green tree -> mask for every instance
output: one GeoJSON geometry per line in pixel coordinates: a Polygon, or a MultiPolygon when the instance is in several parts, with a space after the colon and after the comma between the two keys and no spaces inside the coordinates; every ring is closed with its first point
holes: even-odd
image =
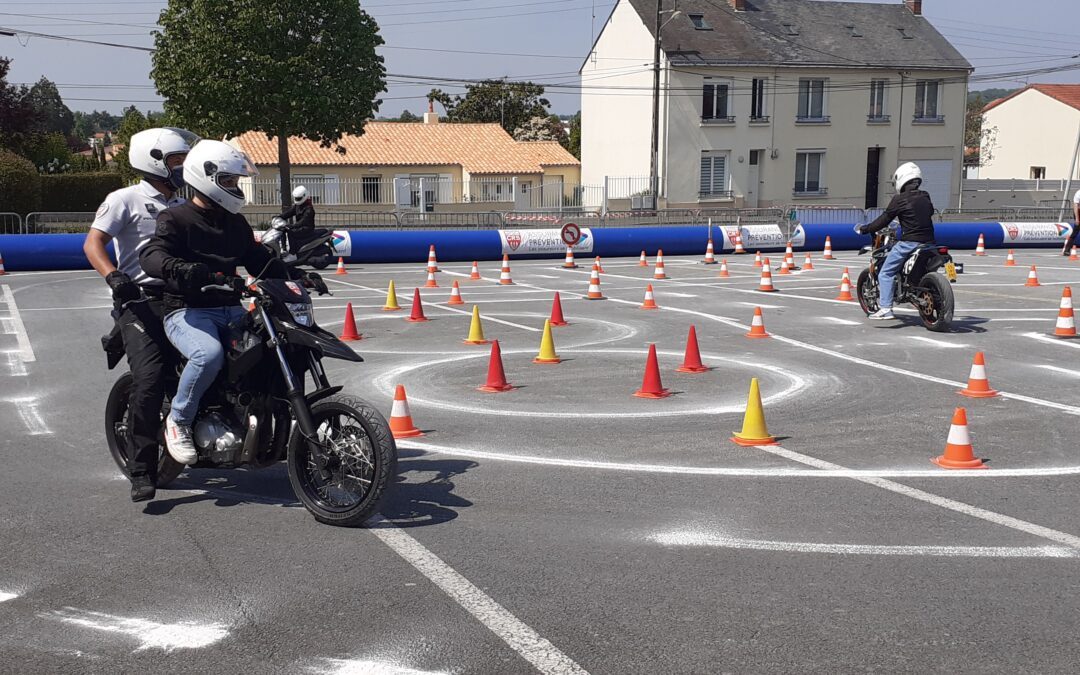
{"type": "Polygon", "coordinates": [[[40,205],[40,175],[34,166],[28,159],[9,151],[0,149],[0,204],[4,205],[4,210],[24,214],[38,210],[40,205]]]}
{"type": "Polygon", "coordinates": [[[45,134],[41,133],[35,134],[27,145],[25,156],[36,166],[41,173],[56,173],[66,171],[65,166],[70,167],[72,158],[65,136],[57,132],[45,134]]]}
{"type": "Polygon", "coordinates": [[[131,184],[140,180],[140,174],[134,171],[128,161],[126,149],[131,136],[138,132],[152,127],[146,116],[133,106],[125,109],[114,140],[116,144],[123,145],[125,151],[116,153],[115,159],[117,167],[124,184],[131,184]]]}
{"type": "Polygon", "coordinates": [[[978,92],[974,97],[969,98],[966,109],[964,145],[966,149],[971,149],[969,154],[965,152],[964,164],[970,166],[983,166],[992,160],[996,144],[997,128],[986,126],[983,110],[987,103],[978,92]]]}
{"type": "Polygon", "coordinates": [[[550,102],[543,97],[544,86],[528,82],[509,82],[502,80],[486,80],[476,84],[467,85],[466,95],[452,95],[435,88],[429,92],[428,99],[443,105],[451,122],[476,122],[499,123],[511,136],[515,130],[528,124],[532,117],[547,117],[550,102]]]}
{"type": "Polygon", "coordinates": [[[581,159],[581,113],[579,110],[571,119],[570,124],[570,128],[566,143],[564,147],[579,160],[581,159]]]}
{"type": "Polygon", "coordinates": [[[396,121],[398,122],[411,123],[418,122],[422,120],[422,118],[412,113],[406,109],[401,114],[396,121]]]}
{"type": "Polygon", "coordinates": [[[359,135],[381,102],[376,97],[385,90],[385,68],[376,48],[383,43],[376,22],[353,0],[236,0],[227,4],[212,0],[171,0],[159,18],[160,31],[155,34],[152,76],[176,125],[216,136],[234,136],[249,131],[263,132],[269,138],[277,137],[282,207],[290,201],[289,137],[296,136],[321,142],[326,147],[336,144],[344,134],[359,135]]]}
{"type": "Polygon", "coordinates": [[[73,112],[73,128],[71,134],[80,141],[85,144],[96,132],[92,122],[87,114],[80,111],[73,112]]]}
{"type": "Polygon", "coordinates": [[[567,136],[561,122],[556,116],[537,116],[531,118],[523,125],[515,129],[512,135],[515,140],[520,141],[558,141],[562,143],[567,136]]]}
{"type": "Polygon", "coordinates": [[[37,128],[38,117],[37,111],[28,99],[29,90],[24,86],[16,86],[8,84],[7,77],[10,67],[11,60],[0,56],[0,148],[6,148],[23,155],[37,128]]]}
{"type": "Polygon", "coordinates": [[[71,135],[74,127],[74,116],[71,110],[65,105],[55,84],[43,77],[30,88],[27,95],[30,103],[37,111],[38,121],[38,132],[46,134],[57,133],[67,136],[71,135]]]}

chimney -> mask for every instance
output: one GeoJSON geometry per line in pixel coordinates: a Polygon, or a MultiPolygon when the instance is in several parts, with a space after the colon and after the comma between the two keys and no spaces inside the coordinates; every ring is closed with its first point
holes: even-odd
{"type": "Polygon", "coordinates": [[[746,11],[746,0],[729,0],[730,6],[737,11],[746,11]]]}
{"type": "Polygon", "coordinates": [[[423,124],[439,124],[439,118],[438,114],[434,110],[434,106],[433,101],[429,101],[429,110],[423,114],[423,124]]]}
{"type": "Polygon", "coordinates": [[[913,15],[918,16],[922,16],[922,0],[904,0],[905,6],[911,11],[913,15]]]}

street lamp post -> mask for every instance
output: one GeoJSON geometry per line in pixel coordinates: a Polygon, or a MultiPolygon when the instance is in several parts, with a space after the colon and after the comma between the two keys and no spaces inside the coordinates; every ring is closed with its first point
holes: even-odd
{"type": "Polygon", "coordinates": [[[650,192],[654,202],[654,209],[658,207],[658,165],[660,85],[661,32],[664,26],[680,14],[681,10],[662,10],[662,0],[657,0],[655,22],[653,72],[652,111],[651,143],[650,150],[650,192]],[[671,13],[667,21],[661,23],[662,15],[671,13]]]}

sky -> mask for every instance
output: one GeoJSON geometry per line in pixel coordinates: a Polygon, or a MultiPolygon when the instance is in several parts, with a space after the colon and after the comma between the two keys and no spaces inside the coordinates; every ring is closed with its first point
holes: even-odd
{"type": "MultiPolygon", "coordinates": [[[[371,0],[360,3],[377,21],[386,44],[380,50],[390,74],[466,78],[508,77],[550,84],[577,84],[577,70],[613,6],[615,0],[371,0]]],[[[972,84],[972,89],[1024,86],[1025,81],[995,79],[997,73],[1080,63],[1070,57],[1080,52],[1080,2],[1069,0],[923,0],[923,14],[975,65],[975,77],[992,79],[972,84]]],[[[29,84],[44,76],[56,83],[69,107],[74,110],[101,109],[116,113],[132,103],[147,111],[162,108],[149,76],[149,53],[19,35],[14,37],[0,36],[0,55],[14,58],[8,81],[29,84]]],[[[0,29],[22,30],[132,45],[151,46],[150,30],[167,0],[67,0],[0,0],[0,29]]],[[[433,85],[391,76],[378,116],[397,116],[404,108],[418,114],[426,108],[425,96],[433,85]]],[[[569,89],[549,92],[553,113],[572,114],[579,109],[578,95],[569,89]]],[[[1080,69],[1030,77],[1030,83],[1080,83],[1080,69]]],[[[462,92],[464,87],[442,86],[452,93],[462,92]]],[[[891,3],[901,0],[870,0],[891,3]]]]}

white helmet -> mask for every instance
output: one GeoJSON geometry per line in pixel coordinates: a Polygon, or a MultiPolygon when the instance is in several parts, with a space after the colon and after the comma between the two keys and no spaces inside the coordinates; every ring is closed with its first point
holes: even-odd
{"type": "Polygon", "coordinates": [[[292,192],[292,196],[294,204],[300,204],[304,202],[308,199],[308,189],[304,186],[297,186],[292,192]]]}
{"type": "Polygon", "coordinates": [[[912,162],[907,162],[898,167],[893,176],[892,182],[896,191],[899,192],[910,182],[914,180],[918,180],[917,189],[922,181],[922,172],[918,165],[912,162]]]}
{"type": "Polygon", "coordinates": [[[173,155],[188,153],[198,140],[197,136],[185,130],[174,128],[153,128],[136,133],[130,137],[128,145],[128,159],[132,168],[146,179],[157,179],[165,182],[176,191],[184,186],[183,172],[180,167],[171,171],[167,164],[168,158],[173,155]]]}
{"type": "Polygon", "coordinates": [[[241,178],[258,176],[258,171],[245,153],[221,141],[213,140],[203,140],[195,146],[188,155],[184,163],[184,178],[191,187],[205,197],[231,213],[238,213],[245,204],[245,195],[238,184],[227,186],[221,184],[231,177],[241,178]]]}

